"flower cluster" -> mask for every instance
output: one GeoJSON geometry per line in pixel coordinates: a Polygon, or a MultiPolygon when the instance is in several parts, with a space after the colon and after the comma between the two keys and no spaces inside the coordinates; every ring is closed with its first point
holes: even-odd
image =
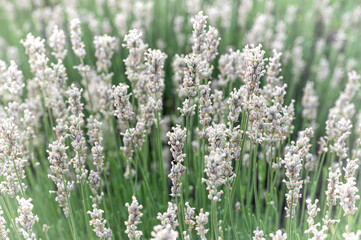
{"type": "Polygon", "coordinates": [[[171,162],[172,166],[170,172],[168,176],[172,182],[171,195],[171,196],[175,197],[179,197],[181,193],[181,185],[182,187],[181,179],[186,169],[186,167],[182,165],[183,161],[186,156],[187,155],[182,153],[182,152],[186,138],[186,134],[187,130],[186,129],[182,129],[181,126],[177,125],[177,126],[172,128],[173,132],[169,132],[168,131],[167,136],[169,139],[168,143],[171,147],[170,151],[171,151],[174,161],[171,162]]]}
{"type": "Polygon", "coordinates": [[[17,211],[19,215],[15,220],[18,229],[17,230],[22,234],[25,239],[29,239],[34,240],[36,239],[36,235],[33,230],[33,226],[37,221],[38,223],[39,219],[35,214],[35,217],[32,211],[34,206],[31,203],[32,199],[30,197],[29,199],[21,198],[17,195],[17,199],[19,207],[17,211]]]}
{"type": "Polygon", "coordinates": [[[109,69],[111,65],[111,59],[117,47],[117,42],[115,37],[111,37],[107,35],[103,35],[105,36],[95,36],[93,43],[96,50],[95,53],[96,58],[97,56],[97,63],[96,61],[97,71],[100,72],[107,72],[109,69]]]}
{"type": "Polygon", "coordinates": [[[287,151],[283,160],[280,162],[285,165],[286,170],[285,174],[288,180],[283,180],[286,184],[289,191],[286,195],[287,205],[285,208],[286,212],[286,216],[293,218],[298,201],[302,196],[300,192],[303,184],[303,180],[300,180],[301,175],[300,175],[302,167],[302,162],[309,150],[310,146],[310,139],[313,135],[313,128],[308,128],[299,133],[299,138],[296,143],[292,142],[287,151]]]}
{"type": "Polygon", "coordinates": [[[128,215],[129,213],[128,219],[129,220],[125,221],[126,228],[125,232],[131,240],[136,240],[140,239],[143,234],[142,231],[136,230],[137,229],[137,225],[141,223],[140,218],[144,215],[140,212],[143,208],[143,206],[139,204],[135,196],[132,197],[132,202],[131,204],[127,203],[125,205],[128,209],[128,215]]]}

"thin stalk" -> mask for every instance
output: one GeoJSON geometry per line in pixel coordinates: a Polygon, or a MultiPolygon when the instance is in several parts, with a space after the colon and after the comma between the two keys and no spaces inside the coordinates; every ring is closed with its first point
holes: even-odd
{"type": "Polygon", "coordinates": [[[158,153],[160,173],[161,181],[163,188],[163,202],[166,203],[168,198],[167,184],[164,169],[162,153],[162,148],[161,135],[160,118],[159,113],[157,110],[156,112],[157,128],[156,130],[157,136],[157,141],[158,153]]]}
{"type": "Polygon", "coordinates": [[[257,145],[254,149],[253,158],[253,181],[252,179],[253,184],[253,188],[255,200],[256,210],[257,221],[259,224],[260,220],[260,211],[259,200],[257,184],[257,177],[258,171],[257,173],[258,164],[256,163],[257,159],[257,145]]]}
{"type": "Polygon", "coordinates": [[[292,189],[291,194],[292,194],[290,208],[289,218],[288,225],[287,236],[289,236],[289,239],[292,240],[293,238],[292,223],[293,217],[293,198],[294,192],[292,189]]]}
{"type": "MultiPolygon", "coordinates": [[[[90,234],[91,232],[89,226],[89,220],[87,212],[88,200],[88,195],[87,197],[84,191],[84,184],[81,180],[80,187],[80,188],[82,199],[83,204],[82,205],[83,209],[84,217],[87,233],[87,234],[90,238],[91,234],[90,234]]],[[[81,165],[80,154],[78,152],[78,163],[80,167],[81,165]]]]}
{"type": "Polygon", "coordinates": [[[19,176],[16,166],[14,159],[12,162],[13,162],[14,169],[16,173],[17,178],[19,183],[20,189],[21,194],[24,199],[25,197],[25,193],[23,189],[21,178],[19,176]]]}
{"type": "Polygon", "coordinates": [[[231,225],[232,230],[234,237],[234,239],[238,239],[234,223],[234,221],[232,213],[232,207],[231,203],[232,205],[232,200],[230,196],[230,191],[228,187],[227,186],[226,193],[228,200],[228,209],[231,225]]]}
{"type": "Polygon", "coordinates": [[[21,240],[21,238],[18,231],[17,232],[17,228],[8,208],[4,199],[4,196],[1,196],[0,198],[2,202],[3,207],[5,211],[5,213],[7,216],[11,224],[16,235],[17,239],[21,240]]]}
{"type": "MultiPolygon", "coordinates": [[[[66,194],[66,199],[68,206],[69,210],[67,211],[69,211],[70,221],[68,221],[68,222],[70,226],[69,226],[73,236],[73,239],[76,240],[77,238],[75,229],[76,229],[75,227],[75,223],[73,214],[70,200],[68,196],[68,194],[66,194]]],[[[66,190],[67,188],[67,183],[65,179],[63,179],[63,183],[66,190]]]]}
{"type": "Polygon", "coordinates": [[[87,213],[88,201],[87,202],[88,198],[86,192],[84,189],[84,183],[82,183],[81,182],[80,187],[82,198],[82,202],[83,202],[82,206],[83,206],[84,217],[87,233],[87,234],[90,238],[91,235],[91,232],[89,224],[89,218],[87,213]]]}
{"type": "MultiPolygon", "coordinates": [[[[248,123],[248,115],[246,118],[246,114],[244,111],[242,114],[241,126],[241,130],[243,130],[244,131],[242,137],[241,146],[240,159],[236,160],[236,179],[233,181],[231,193],[232,198],[232,200],[236,191],[236,185],[239,181],[240,176],[239,172],[241,167],[242,158],[244,150],[246,135],[245,129],[247,129],[248,123]]],[[[242,178],[243,180],[243,175],[242,178]]]]}
{"type": "MultiPolygon", "coordinates": [[[[85,86],[88,97],[91,113],[91,114],[94,113],[93,108],[92,100],[90,91],[89,90],[89,81],[86,73],[84,73],[85,86]]],[[[81,57],[80,59],[81,65],[85,66],[84,65],[84,61],[81,57]]]]}
{"type": "MultiPolygon", "coordinates": [[[[185,120],[186,122],[187,135],[186,140],[186,156],[185,161],[186,169],[185,176],[189,176],[189,169],[191,161],[191,151],[192,153],[191,146],[191,129],[190,124],[191,118],[190,116],[186,116],[185,120]]],[[[189,195],[189,184],[188,177],[186,177],[184,183],[185,195],[186,199],[189,195]]],[[[203,172],[203,169],[202,170],[203,172]]]]}
{"type": "Polygon", "coordinates": [[[322,166],[323,166],[326,154],[326,153],[325,151],[322,155],[320,165],[318,166],[318,170],[316,176],[317,177],[313,179],[312,195],[312,200],[314,200],[315,194],[316,193],[315,188],[317,185],[322,168],[322,166]]]}
{"type": "Polygon", "coordinates": [[[178,197],[176,197],[176,203],[178,207],[178,211],[177,212],[179,221],[179,225],[181,238],[183,240],[184,238],[183,233],[183,229],[185,229],[184,224],[184,206],[182,192],[181,195],[178,200],[178,197]]]}
{"type": "Polygon", "coordinates": [[[353,230],[353,224],[352,226],[353,222],[353,217],[354,216],[350,215],[348,217],[348,226],[349,230],[348,228],[349,232],[352,232],[353,230]]]}
{"type": "MultiPolygon", "coordinates": [[[[304,230],[304,221],[305,223],[304,216],[305,203],[307,192],[308,188],[307,190],[309,184],[307,183],[303,184],[305,185],[304,192],[302,198],[302,204],[301,213],[300,224],[302,224],[301,227],[302,225],[302,230],[304,230]]],[[[308,172],[309,171],[306,171],[306,177],[308,172]]]]}
{"type": "Polygon", "coordinates": [[[218,229],[217,214],[217,208],[216,203],[217,205],[216,201],[213,201],[212,199],[211,204],[212,221],[213,228],[213,232],[215,237],[215,240],[217,240],[219,235],[218,229]]]}
{"type": "MultiPolygon", "coordinates": [[[[337,224],[336,222],[335,230],[333,234],[331,235],[333,235],[332,240],[335,240],[337,234],[337,230],[339,225],[339,221],[337,224]]],[[[342,212],[342,208],[339,208],[338,215],[337,213],[337,218],[335,219],[340,219],[341,217],[342,212]]]]}
{"type": "MultiPolygon", "coordinates": [[[[141,171],[143,177],[144,175],[145,180],[145,184],[149,195],[153,205],[154,209],[158,209],[158,208],[154,200],[151,189],[150,188],[148,182],[148,175],[146,175],[143,168],[141,164],[140,165],[139,164],[140,168],[141,171]]],[[[137,158],[139,158],[139,154],[137,151],[136,154],[137,158]]]]}

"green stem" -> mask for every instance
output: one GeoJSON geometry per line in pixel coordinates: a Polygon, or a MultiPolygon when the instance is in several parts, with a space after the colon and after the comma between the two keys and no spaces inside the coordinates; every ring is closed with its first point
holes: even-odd
{"type": "Polygon", "coordinates": [[[232,200],[230,196],[230,191],[228,187],[227,186],[226,193],[228,200],[228,210],[231,224],[231,228],[234,236],[234,239],[238,239],[234,223],[234,221],[232,213],[232,200]]]}
{"type": "Polygon", "coordinates": [[[259,225],[260,222],[260,209],[259,200],[257,184],[257,180],[258,174],[257,170],[258,166],[257,161],[257,144],[255,148],[254,146],[253,161],[253,188],[255,200],[256,210],[257,221],[259,225]]]}
{"type": "Polygon", "coordinates": [[[18,231],[17,232],[17,228],[8,208],[4,199],[4,196],[1,196],[0,198],[2,202],[3,207],[5,211],[5,213],[7,216],[11,224],[16,235],[19,240],[21,240],[21,238],[18,231]]]}
{"type": "Polygon", "coordinates": [[[211,203],[212,220],[213,230],[215,238],[215,240],[218,240],[219,233],[218,230],[217,211],[217,205],[216,207],[217,202],[212,200],[211,203]]]}
{"type": "MultiPolygon", "coordinates": [[[[77,238],[75,228],[75,223],[70,200],[68,195],[66,192],[66,199],[68,206],[68,211],[70,218],[70,223],[68,220],[69,225],[70,225],[69,227],[72,233],[73,237],[74,240],[78,239],[77,238]]],[[[63,179],[63,182],[65,190],[67,191],[67,183],[65,179],[63,179]]]]}
{"type": "Polygon", "coordinates": [[[184,226],[183,228],[184,218],[184,207],[182,193],[181,195],[179,201],[177,196],[176,199],[176,203],[178,207],[178,211],[177,211],[179,223],[180,235],[182,240],[184,239],[183,232],[184,226]]]}
{"type": "Polygon", "coordinates": [[[161,177],[161,181],[163,186],[163,191],[162,189],[163,195],[163,199],[164,203],[168,202],[168,189],[166,177],[164,169],[163,157],[162,150],[162,146],[161,133],[160,118],[159,113],[160,112],[156,111],[157,121],[157,130],[156,128],[157,136],[158,154],[159,161],[159,165],[161,177]]]}
{"type": "Polygon", "coordinates": [[[287,230],[288,234],[286,235],[288,235],[290,240],[294,239],[293,238],[292,226],[294,225],[292,225],[293,219],[293,198],[294,192],[292,189],[291,194],[292,194],[290,208],[289,216],[288,227],[288,232],[287,230]]]}

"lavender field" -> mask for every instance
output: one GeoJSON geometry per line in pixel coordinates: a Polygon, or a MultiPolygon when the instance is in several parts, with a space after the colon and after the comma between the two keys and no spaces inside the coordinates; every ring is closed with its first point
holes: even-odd
{"type": "Polygon", "coordinates": [[[241,239],[264,240],[356,240],[361,239],[361,171],[361,94],[360,89],[361,59],[361,2],[341,0],[181,0],[0,0],[0,240],[110,239],[195,240],[232,240],[241,239]]]}

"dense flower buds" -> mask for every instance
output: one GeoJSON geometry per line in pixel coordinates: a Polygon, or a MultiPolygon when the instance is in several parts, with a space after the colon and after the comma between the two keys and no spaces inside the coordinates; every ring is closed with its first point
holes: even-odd
{"type": "Polygon", "coordinates": [[[36,239],[36,235],[33,230],[33,225],[36,224],[34,223],[39,221],[39,219],[35,214],[35,217],[32,211],[33,209],[33,204],[31,204],[32,199],[30,197],[29,199],[21,198],[17,195],[17,199],[19,206],[17,211],[19,215],[15,220],[19,233],[21,233],[25,239],[29,239],[34,240],[36,239]]]}
{"type": "Polygon", "coordinates": [[[118,86],[113,86],[113,89],[112,96],[114,100],[113,104],[115,109],[114,110],[114,116],[123,121],[128,121],[132,120],[134,116],[134,112],[132,110],[132,106],[129,100],[131,93],[127,94],[129,86],[125,84],[120,83],[118,86]]]}
{"type": "Polygon", "coordinates": [[[196,227],[197,235],[199,235],[201,239],[201,240],[205,240],[206,239],[206,235],[208,231],[209,230],[204,227],[208,224],[208,219],[209,213],[207,212],[204,213],[203,210],[202,208],[199,213],[200,214],[196,216],[196,227]]]}
{"type": "Polygon", "coordinates": [[[96,51],[95,52],[95,56],[97,57],[97,61],[96,63],[98,72],[102,72],[104,73],[108,71],[111,65],[111,59],[117,46],[117,42],[115,37],[111,37],[107,35],[103,35],[105,36],[95,36],[93,43],[96,51]]]}
{"type": "Polygon", "coordinates": [[[53,50],[52,55],[56,58],[62,60],[64,59],[67,53],[66,44],[66,39],[65,34],[63,30],[59,29],[57,25],[55,25],[53,29],[53,31],[49,39],[49,45],[52,49],[53,50]]]}
{"type": "Polygon", "coordinates": [[[141,212],[143,206],[139,204],[135,196],[132,197],[132,202],[131,204],[127,203],[125,205],[128,209],[128,215],[129,213],[128,219],[125,223],[126,227],[125,233],[128,235],[129,239],[134,240],[139,240],[142,235],[143,235],[142,231],[136,230],[137,229],[137,225],[141,223],[140,219],[143,215],[141,212]]]}
{"type": "Polygon", "coordinates": [[[182,187],[181,179],[186,169],[186,167],[182,165],[183,162],[186,155],[182,153],[182,152],[186,138],[186,134],[187,130],[186,129],[182,129],[178,124],[177,127],[173,127],[172,130],[174,132],[169,132],[168,131],[167,136],[169,139],[168,143],[171,147],[170,151],[171,151],[173,158],[171,170],[169,175],[168,176],[171,180],[172,181],[171,196],[176,197],[180,196],[181,192],[181,185],[182,187]]]}
{"type": "Polygon", "coordinates": [[[262,50],[261,51],[262,45],[258,45],[256,48],[252,43],[251,45],[247,45],[244,49],[245,59],[246,66],[244,74],[245,79],[244,79],[247,86],[248,93],[249,95],[253,93],[255,89],[259,87],[260,83],[260,79],[265,73],[264,67],[265,61],[264,56],[265,52],[266,51],[262,50]]]}
{"type": "Polygon", "coordinates": [[[71,20],[70,25],[70,34],[71,34],[70,38],[72,46],[72,48],[76,56],[77,56],[81,59],[84,59],[85,55],[86,55],[85,46],[81,39],[82,35],[81,28],[81,24],[80,20],[76,18],[76,19],[71,20]]]}

